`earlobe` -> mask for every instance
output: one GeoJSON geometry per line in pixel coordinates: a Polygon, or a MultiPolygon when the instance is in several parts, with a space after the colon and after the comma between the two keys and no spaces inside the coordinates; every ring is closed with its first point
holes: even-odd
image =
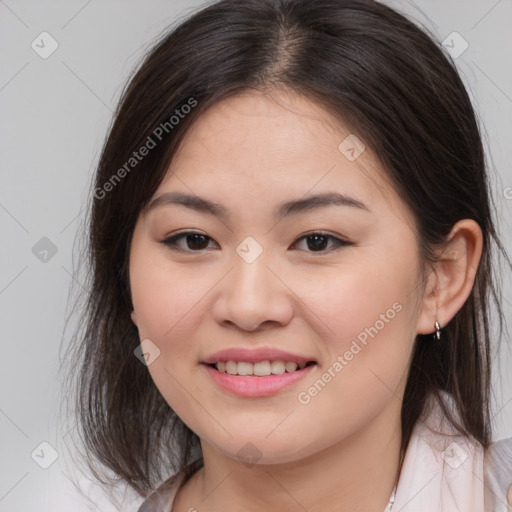
{"type": "Polygon", "coordinates": [[[462,307],[471,293],[482,254],[483,236],[480,226],[474,220],[464,219],[455,224],[438,254],[438,258],[431,273],[423,301],[422,311],[418,323],[418,334],[429,334],[436,331],[435,322],[439,322],[441,328],[445,327],[462,307]]]}
{"type": "Polygon", "coordinates": [[[417,326],[417,334],[428,334],[435,331],[435,321],[444,326],[443,319],[438,317],[438,311],[439,307],[438,302],[439,296],[437,291],[438,285],[438,278],[435,266],[433,266],[430,271],[424,293],[421,310],[417,326]]]}
{"type": "Polygon", "coordinates": [[[132,310],[131,315],[132,322],[137,326],[137,324],[136,315],[134,310],[132,310]]]}

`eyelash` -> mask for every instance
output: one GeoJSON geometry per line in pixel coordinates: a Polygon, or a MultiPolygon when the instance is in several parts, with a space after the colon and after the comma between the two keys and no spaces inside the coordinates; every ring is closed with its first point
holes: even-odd
{"type": "MultiPolygon", "coordinates": [[[[180,248],[177,244],[178,240],[187,236],[197,234],[209,240],[214,240],[200,232],[187,231],[175,235],[166,239],[161,242],[163,244],[169,249],[176,252],[187,253],[200,253],[205,251],[207,249],[194,250],[180,248]]],[[[301,240],[317,235],[330,239],[335,241],[335,247],[326,250],[318,251],[304,251],[313,254],[327,254],[343,247],[353,245],[352,243],[324,232],[319,231],[317,232],[311,232],[301,236],[294,243],[294,245],[301,240]]]]}

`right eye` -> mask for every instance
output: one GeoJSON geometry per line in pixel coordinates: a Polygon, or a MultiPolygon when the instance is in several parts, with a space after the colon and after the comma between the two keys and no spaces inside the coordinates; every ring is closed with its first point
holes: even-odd
{"type": "Polygon", "coordinates": [[[161,242],[162,243],[171,250],[181,252],[199,252],[205,250],[208,240],[214,241],[211,238],[201,233],[195,232],[183,232],[166,239],[161,242]],[[178,244],[183,238],[187,247],[178,244]]]}

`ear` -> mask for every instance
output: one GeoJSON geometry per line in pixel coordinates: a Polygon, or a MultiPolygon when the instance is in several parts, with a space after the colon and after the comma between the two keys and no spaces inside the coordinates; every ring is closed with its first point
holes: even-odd
{"type": "Polygon", "coordinates": [[[132,322],[137,326],[136,314],[134,310],[132,310],[131,315],[132,322]]]}
{"type": "Polygon", "coordinates": [[[481,229],[476,221],[469,219],[465,219],[456,223],[447,237],[445,243],[437,252],[437,260],[431,269],[423,298],[422,309],[418,321],[417,330],[418,334],[428,334],[435,332],[435,320],[439,322],[441,328],[447,325],[464,304],[471,292],[482,253],[483,237],[481,229]]]}

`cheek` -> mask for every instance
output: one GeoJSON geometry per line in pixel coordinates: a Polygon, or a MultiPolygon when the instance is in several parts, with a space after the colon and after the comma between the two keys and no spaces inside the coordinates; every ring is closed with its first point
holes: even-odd
{"type": "MultiPolygon", "coordinates": [[[[195,382],[192,376],[194,367],[198,364],[199,356],[197,341],[193,339],[193,333],[197,330],[197,326],[208,314],[207,291],[213,287],[215,279],[199,277],[197,273],[181,273],[167,263],[149,262],[134,257],[131,272],[132,296],[136,314],[140,340],[148,339],[158,347],[159,356],[148,366],[148,370],[156,386],[171,408],[183,419],[188,422],[191,416],[190,395],[200,395],[201,390],[195,388],[195,382]]],[[[191,427],[197,427],[193,421],[191,427]]]]}
{"type": "Polygon", "coordinates": [[[380,335],[394,330],[410,327],[409,319],[413,313],[413,302],[416,298],[415,294],[411,293],[416,285],[416,274],[412,268],[390,268],[384,265],[369,264],[363,262],[317,277],[314,287],[306,284],[301,288],[299,284],[295,289],[304,302],[315,315],[312,315],[325,341],[330,340],[329,346],[335,346],[339,349],[347,349],[351,340],[359,338],[363,343],[369,329],[373,334],[375,326],[380,335]]]}
{"type": "Polygon", "coordinates": [[[324,366],[321,370],[328,373],[325,377],[332,392],[325,392],[326,402],[336,394],[336,400],[345,401],[347,406],[360,406],[361,400],[368,404],[389,398],[400,385],[401,379],[405,378],[415,334],[415,324],[418,276],[416,255],[411,251],[403,259],[394,256],[369,258],[319,277],[314,287],[305,285],[298,294],[305,297],[304,302],[312,313],[308,321],[321,336],[320,345],[324,366]]]}
{"type": "Polygon", "coordinates": [[[156,343],[163,349],[176,341],[184,341],[187,336],[187,325],[196,320],[198,314],[202,313],[202,300],[214,283],[213,279],[201,277],[202,273],[194,272],[184,272],[174,266],[161,254],[151,257],[149,251],[133,251],[130,267],[130,275],[133,303],[136,311],[140,336],[152,339],[156,343]]]}
{"type": "Polygon", "coordinates": [[[411,302],[410,282],[403,274],[395,279],[388,274],[360,274],[352,272],[324,285],[324,293],[310,298],[309,307],[319,314],[316,320],[317,331],[322,333],[321,344],[323,364],[315,376],[300,387],[298,401],[304,424],[313,429],[316,417],[325,417],[328,410],[330,420],[323,425],[322,434],[326,443],[331,442],[340,436],[346,437],[362,428],[378,415],[388,405],[397,406],[407,373],[414,335],[410,318],[414,313],[411,302]]]}
{"type": "Polygon", "coordinates": [[[139,260],[135,254],[131,268],[132,297],[137,316],[139,335],[141,340],[148,339],[159,349],[159,356],[148,368],[154,383],[169,404],[179,416],[187,418],[190,413],[190,395],[201,395],[204,390],[198,389],[194,375],[198,368],[202,347],[210,341],[198,332],[201,325],[210,322],[212,305],[209,299],[216,285],[222,277],[223,272],[188,269],[180,269],[161,256],[150,261],[146,259],[149,252],[147,250],[139,260]]]}
{"type": "Polygon", "coordinates": [[[153,354],[152,362],[147,367],[154,383],[171,408],[176,401],[182,402],[179,390],[179,375],[177,380],[171,364],[173,361],[180,360],[187,356],[187,352],[180,348],[181,343],[174,343],[170,340],[181,340],[183,336],[181,318],[187,318],[188,292],[192,288],[184,287],[179,278],[181,274],[169,272],[169,266],[159,249],[147,242],[142,224],[138,224],[135,229],[130,253],[129,266],[130,283],[132,300],[137,319],[137,328],[141,342],[151,340],[146,346],[150,347],[153,354]]]}

